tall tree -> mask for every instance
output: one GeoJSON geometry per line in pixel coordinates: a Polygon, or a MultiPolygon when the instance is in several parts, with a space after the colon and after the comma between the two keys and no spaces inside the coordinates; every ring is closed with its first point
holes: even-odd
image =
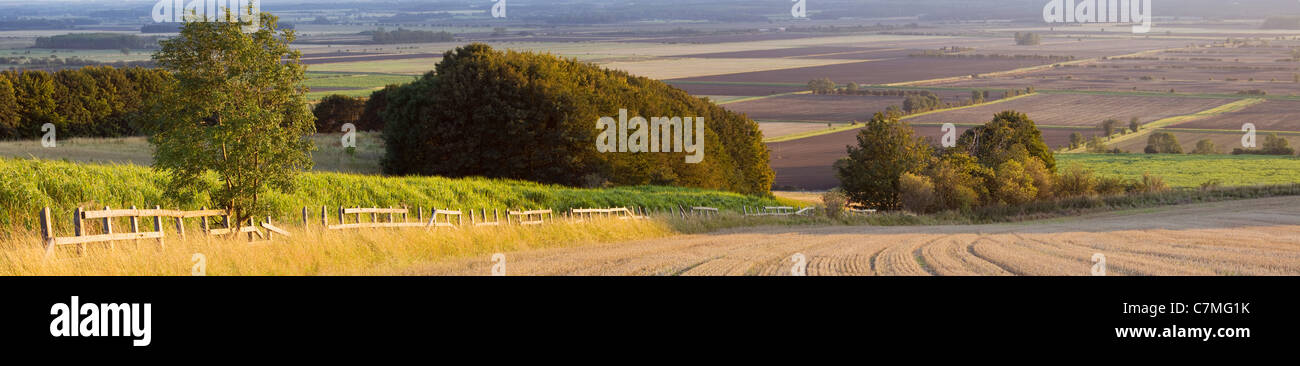
{"type": "Polygon", "coordinates": [[[853,202],[880,209],[896,209],[901,207],[901,196],[900,177],[905,173],[918,173],[927,166],[932,150],[930,144],[921,138],[915,137],[913,129],[905,122],[900,121],[897,114],[876,113],[873,117],[857,135],[857,146],[847,146],[848,157],[840,160],[835,165],[837,175],[845,192],[853,202]]]}
{"type": "Polygon", "coordinates": [[[154,145],[154,168],[169,174],[168,193],[182,199],[201,191],[208,191],[214,201],[221,202],[238,223],[268,211],[264,195],[271,190],[286,192],[294,190],[297,172],[311,167],[310,151],[314,148],[308,138],[314,131],[313,119],[304,97],[305,66],[300,61],[301,53],[288,47],[295,38],[293,30],[277,30],[277,17],[263,13],[257,31],[245,34],[240,28],[248,23],[220,22],[190,22],[183,27],[178,37],[162,42],[162,49],[154,55],[154,61],[175,76],[175,86],[150,103],[155,117],[149,141],[154,145]],[[214,186],[205,177],[209,171],[215,172],[221,183],[214,186]]]}
{"type": "Polygon", "coordinates": [[[20,119],[19,109],[12,84],[7,77],[0,75],[0,140],[15,139],[18,135],[18,131],[20,119]]]}

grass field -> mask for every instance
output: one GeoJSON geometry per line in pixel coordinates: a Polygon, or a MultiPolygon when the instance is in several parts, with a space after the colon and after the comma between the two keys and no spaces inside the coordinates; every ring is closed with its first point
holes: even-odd
{"type": "MultiPolygon", "coordinates": [[[[505,208],[547,208],[562,210],[578,207],[648,207],[664,209],[680,206],[706,206],[733,209],[743,206],[770,206],[778,204],[776,200],[726,192],[685,188],[648,186],[601,189],[582,189],[522,181],[479,178],[454,179],[439,177],[382,177],[335,173],[304,173],[298,180],[298,190],[291,194],[270,193],[265,197],[276,217],[283,221],[298,222],[302,207],[341,206],[382,207],[401,206],[450,209],[505,208]]],[[[0,221],[0,228],[22,227],[9,232],[25,232],[35,228],[39,208],[49,206],[62,218],[77,207],[92,208],[160,205],[166,207],[188,209],[219,206],[203,194],[191,202],[178,202],[163,196],[166,175],[143,166],[86,164],[41,160],[0,158],[0,221]]],[[[61,225],[71,225],[67,220],[56,220],[61,225]]],[[[205,178],[215,184],[215,174],[205,178]]]]}
{"type": "Polygon", "coordinates": [[[1097,174],[1130,178],[1139,177],[1146,173],[1163,177],[1166,183],[1173,187],[1198,187],[1203,183],[1216,180],[1225,186],[1238,186],[1276,184],[1287,184],[1300,182],[1300,158],[1250,155],[1190,155],[1168,154],[1056,154],[1057,166],[1066,167],[1075,164],[1094,170],[1097,174]]]}
{"type": "MultiPolygon", "coordinates": [[[[61,139],[55,147],[45,148],[36,140],[6,141],[0,142],[0,157],[29,158],[52,160],[63,160],[75,162],[129,164],[144,166],[152,166],[152,148],[144,137],[125,137],[121,138],[79,138],[61,139]]],[[[356,136],[357,147],[351,155],[341,146],[341,133],[322,133],[314,135],[312,139],[317,149],[312,152],[315,171],[323,171],[362,174],[380,174],[379,161],[385,152],[382,138],[378,132],[358,132],[356,136]]]]}

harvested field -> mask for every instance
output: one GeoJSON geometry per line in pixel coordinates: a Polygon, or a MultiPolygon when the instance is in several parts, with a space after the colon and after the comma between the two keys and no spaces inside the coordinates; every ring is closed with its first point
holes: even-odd
{"type": "Polygon", "coordinates": [[[1025,113],[1040,126],[1056,126],[1087,127],[1096,126],[1106,119],[1112,118],[1120,120],[1125,128],[1131,118],[1136,117],[1143,124],[1174,116],[1187,115],[1214,108],[1235,101],[1230,99],[1116,96],[1060,94],[1040,94],[990,105],[973,107],[925,115],[907,119],[915,123],[985,123],[992,119],[994,114],[1009,110],[1025,113]]]}
{"type": "MultiPolygon", "coordinates": [[[[828,129],[827,123],[817,122],[758,122],[759,128],[763,135],[767,139],[828,129]]],[[[847,123],[832,123],[832,128],[845,126],[847,123]]]]}
{"type": "Polygon", "coordinates": [[[853,96],[801,94],[775,97],[726,104],[725,108],[735,112],[747,114],[751,119],[769,121],[811,121],[840,122],[869,120],[872,114],[884,110],[890,106],[902,106],[903,97],[881,96],[853,96]]]}
{"type": "MultiPolygon", "coordinates": [[[[856,143],[857,130],[846,131],[789,141],[770,143],[770,164],[776,174],[774,186],[813,190],[826,190],[840,185],[832,169],[835,161],[847,155],[846,146],[856,143]]],[[[1079,132],[1087,136],[1101,133],[1094,130],[1069,128],[1065,129],[1041,128],[1045,142],[1049,147],[1056,148],[1068,145],[1070,133],[1079,132]]],[[[912,125],[918,137],[929,137],[937,141],[941,136],[941,127],[936,125],[912,125]]],[[[964,132],[968,127],[958,126],[958,135],[964,132]]]]}
{"type": "Polygon", "coordinates": [[[1244,123],[1253,123],[1258,131],[1300,131],[1300,101],[1284,100],[1269,100],[1241,110],[1207,118],[1179,124],[1178,128],[1203,129],[1216,129],[1240,131],[1244,123]]]}
{"type": "Polygon", "coordinates": [[[718,58],[668,58],[639,61],[619,61],[600,63],[601,67],[629,72],[634,75],[657,79],[673,79],[703,77],[714,75],[730,74],[744,71],[757,70],[765,70],[757,72],[778,72],[782,70],[792,69],[796,70],[817,67],[831,67],[849,61],[841,60],[822,60],[781,58],[767,59],[745,58],[726,59],[718,58]]]}
{"type": "Polygon", "coordinates": [[[873,48],[838,46],[815,46],[811,47],[782,48],[774,49],[682,55],[676,57],[699,58],[794,58],[868,60],[887,58],[905,57],[912,52],[901,48],[873,48]]]}
{"type": "Polygon", "coordinates": [[[1032,85],[1041,90],[1055,89],[1060,90],[1168,92],[1206,94],[1234,94],[1242,91],[1261,90],[1271,95],[1295,95],[1300,93],[1300,83],[1295,82],[1295,75],[1300,72],[1300,66],[1293,62],[1277,62],[1291,57],[1287,48],[1245,48],[1201,47],[1181,49],[1149,54],[1136,58],[1117,58],[1052,68],[1016,75],[1007,75],[990,78],[944,81],[941,85],[962,87],[983,86],[1009,88],[1022,88],[1032,85]]]}
{"type": "MultiPolygon", "coordinates": [[[[1159,131],[1172,133],[1176,137],[1184,152],[1189,153],[1194,150],[1198,141],[1204,139],[1208,139],[1214,143],[1216,147],[1220,149],[1222,153],[1230,153],[1235,148],[1242,148],[1241,141],[1244,133],[1239,131],[1210,131],[1188,130],[1177,128],[1161,129],[1159,131]]],[[[1143,152],[1147,142],[1146,138],[1121,141],[1115,145],[1122,150],[1137,153],[1143,152]]],[[[1279,134],[1279,136],[1288,140],[1291,146],[1300,146],[1300,134],[1279,134]]],[[[1257,144],[1262,144],[1264,137],[1267,133],[1257,133],[1257,144]]]]}
{"type": "MultiPolygon", "coordinates": [[[[991,225],[896,227],[770,227],[735,229],[712,234],[692,235],[574,248],[533,250],[509,253],[509,275],[790,275],[794,253],[807,257],[807,276],[852,275],[1051,275],[1090,276],[1095,253],[1105,255],[1107,275],[1300,275],[1300,197],[1282,197],[1114,212],[1060,220],[991,225]]],[[[486,255],[468,259],[445,261],[409,273],[421,275],[488,275],[493,264],[486,255]]]]}
{"type": "MultiPolygon", "coordinates": [[[[816,121],[833,122],[864,121],[869,120],[874,113],[884,111],[890,106],[903,106],[904,96],[867,96],[798,94],[731,103],[727,104],[725,108],[735,112],[747,114],[751,119],[767,121],[816,121]]],[[[935,94],[948,103],[958,103],[968,101],[970,97],[969,92],[936,90],[935,94]]]]}
{"type": "Polygon", "coordinates": [[[666,82],[695,96],[716,95],[741,96],[762,96],[794,92],[809,90],[804,84],[792,85],[756,85],[744,83],[737,83],[733,84],[723,83],[714,84],[706,83],[677,83],[670,81],[666,82]]]}
{"type": "Polygon", "coordinates": [[[806,83],[810,80],[825,77],[840,83],[856,82],[860,84],[883,84],[961,76],[1011,70],[1026,67],[1048,64],[1050,62],[1034,60],[980,60],[902,57],[877,61],[854,62],[830,65],[696,77],[681,79],[688,81],[719,82],[757,82],[806,83]]]}

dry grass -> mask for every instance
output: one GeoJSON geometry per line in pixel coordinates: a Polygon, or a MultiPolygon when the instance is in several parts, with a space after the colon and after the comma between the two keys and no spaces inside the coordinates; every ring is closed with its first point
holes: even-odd
{"type": "Polygon", "coordinates": [[[790,69],[838,64],[863,61],[859,60],[792,59],[781,58],[761,59],[685,58],[667,58],[641,61],[634,61],[626,62],[622,61],[602,63],[601,67],[625,71],[635,75],[661,80],[707,76],[759,71],[790,69]]]}
{"type": "MultiPolygon", "coordinates": [[[[30,234],[0,243],[0,275],[111,275],[191,275],[195,253],[206,257],[206,275],[390,275],[406,273],[414,268],[440,261],[477,257],[487,260],[493,253],[580,246],[623,240],[663,237],[674,233],[662,220],[596,220],[581,223],[561,221],[538,226],[510,226],[428,230],[420,228],[325,231],[317,227],[288,229],[296,235],[290,239],[279,236],[272,242],[250,244],[244,240],[192,235],[183,240],[169,232],[165,247],[160,249],[155,241],[118,242],[112,250],[105,244],[90,244],[80,256],[74,246],[61,246],[51,258],[45,258],[39,238],[30,234]]],[[[491,272],[485,272],[470,275],[487,275],[491,272]]]]}

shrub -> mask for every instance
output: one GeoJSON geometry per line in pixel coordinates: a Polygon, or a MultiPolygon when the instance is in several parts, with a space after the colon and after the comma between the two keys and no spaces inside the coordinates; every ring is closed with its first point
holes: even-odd
{"type": "Polygon", "coordinates": [[[1098,177],[1096,180],[1095,190],[1098,195],[1107,196],[1122,194],[1126,192],[1126,184],[1123,178],[1117,177],[1098,177]]]}
{"type": "Polygon", "coordinates": [[[843,191],[837,188],[828,191],[820,196],[825,207],[825,211],[827,216],[832,219],[838,219],[843,215],[844,209],[848,202],[848,198],[843,191]]]}
{"type": "Polygon", "coordinates": [[[314,108],[312,112],[315,118],[316,131],[324,133],[335,133],[340,132],[341,126],[346,123],[357,124],[365,107],[366,100],[337,94],[323,97],[314,108]]]}
{"type": "Polygon", "coordinates": [[[1014,160],[1008,160],[1000,165],[996,171],[995,178],[996,185],[995,196],[998,202],[1008,205],[1019,205],[1032,201],[1037,195],[1037,189],[1034,185],[1033,177],[1028,174],[1021,163],[1014,160]]]}
{"type": "Polygon", "coordinates": [[[1222,152],[1211,140],[1207,139],[1202,139],[1197,142],[1195,149],[1192,152],[1192,154],[1221,154],[1222,152]]]}
{"type": "Polygon", "coordinates": [[[1148,173],[1144,173],[1141,179],[1129,185],[1127,191],[1133,193],[1156,193],[1168,191],[1170,189],[1161,177],[1152,175],[1148,173]]]}
{"type": "Polygon", "coordinates": [[[930,178],[924,176],[920,176],[904,172],[899,179],[899,183],[902,205],[905,210],[919,214],[927,213],[936,201],[934,185],[930,178]]]}
{"type": "Polygon", "coordinates": [[[1052,172],[1048,171],[1044,164],[1036,158],[1028,158],[1024,164],[1024,168],[1027,175],[1032,179],[1034,187],[1037,193],[1034,199],[1043,200],[1047,200],[1054,197],[1055,187],[1057,183],[1057,178],[1052,172]]]}
{"type": "Polygon", "coordinates": [[[960,151],[964,151],[977,158],[982,165],[992,168],[1000,166],[1002,162],[1012,158],[1006,152],[1012,151],[1014,146],[1020,145],[1028,157],[1038,158],[1050,172],[1056,172],[1056,166],[1055,159],[1051,151],[1043,141],[1041,132],[1031,120],[1025,114],[1012,111],[1005,111],[995,115],[993,120],[982,126],[978,126],[964,132],[958,140],[956,148],[960,151]]]}
{"type": "Polygon", "coordinates": [[[1063,198],[1086,196],[1090,196],[1096,194],[1096,187],[1098,183],[1094,177],[1092,172],[1084,169],[1077,165],[1072,165],[1063,171],[1057,179],[1056,192],[1057,196],[1063,198]]]}
{"type": "Polygon", "coordinates": [[[979,205],[981,197],[987,197],[986,179],[992,176],[992,171],[978,164],[975,159],[967,154],[958,152],[945,154],[934,164],[926,170],[926,175],[933,181],[936,200],[935,205],[937,209],[946,210],[967,210],[979,205]]]}
{"type": "Polygon", "coordinates": [[[385,124],[382,116],[382,112],[386,109],[388,102],[388,95],[400,86],[394,85],[388,85],[383,89],[373,92],[365,101],[364,108],[356,123],[358,130],[365,131],[383,131],[385,124]]]}

